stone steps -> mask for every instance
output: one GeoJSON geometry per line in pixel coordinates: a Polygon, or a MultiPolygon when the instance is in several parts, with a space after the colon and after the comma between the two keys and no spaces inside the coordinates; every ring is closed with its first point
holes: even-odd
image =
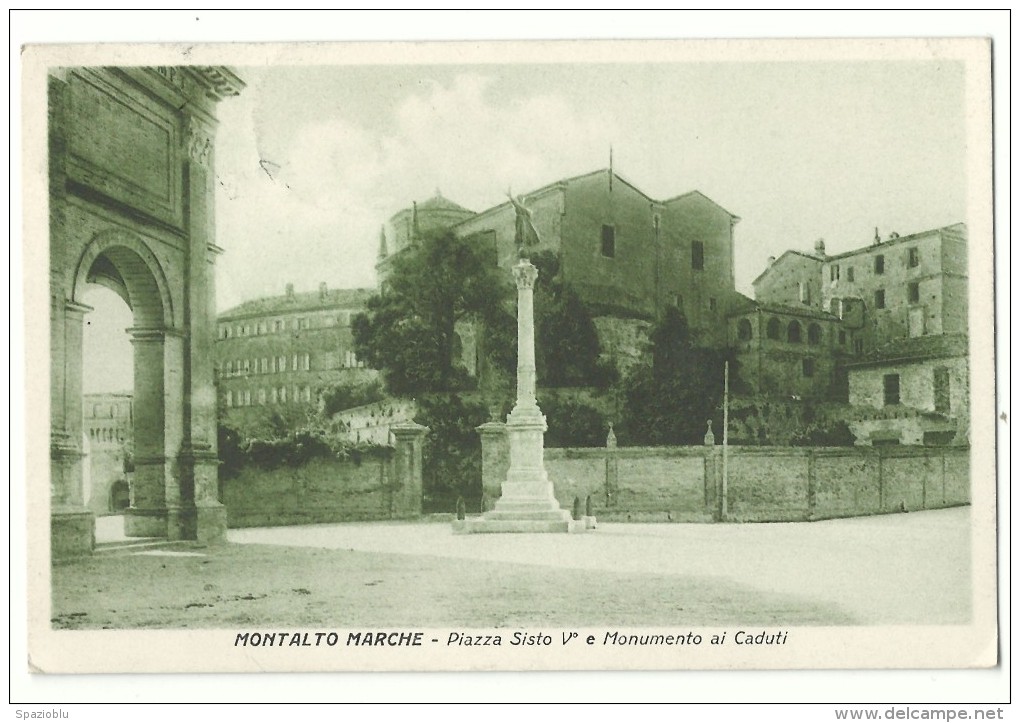
{"type": "Polygon", "coordinates": [[[97,544],[94,550],[94,554],[111,553],[153,548],[167,545],[170,541],[165,538],[131,538],[124,540],[97,544]]]}

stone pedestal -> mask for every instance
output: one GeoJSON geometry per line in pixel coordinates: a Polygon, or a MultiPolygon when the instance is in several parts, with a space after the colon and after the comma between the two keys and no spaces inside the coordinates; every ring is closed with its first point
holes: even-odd
{"type": "Polygon", "coordinates": [[[455,531],[470,533],[501,532],[566,532],[584,529],[582,522],[572,520],[570,513],[560,508],[544,466],[544,433],[547,428],[545,417],[538,406],[535,395],[536,376],[535,365],[533,291],[538,271],[529,261],[522,259],[513,269],[518,291],[518,358],[517,401],[506,422],[505,432],[509,447],[509,469],[501,488],[501,494],[494,507],[479,518],[460,521],[454,525],[455,531]]]}

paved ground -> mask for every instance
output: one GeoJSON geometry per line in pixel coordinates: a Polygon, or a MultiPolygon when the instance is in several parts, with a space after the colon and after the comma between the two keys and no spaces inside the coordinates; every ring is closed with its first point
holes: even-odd
{"type": "MultiPolygon", "coordinates": [[[[55,565],[53,572],[53,625],[62,628],[147,627],[209,628],[242,623],[288,625],[414,625],[487,627],[534,624],[711,625],[737,622],[786,625],[962,623],[970,618],[969,507],[945,510],[809,523],[716,525],[708,524],[603,524],[595,533],[575,535],[455,535],[444,523],[370,523],[231,530],[227,546],[206,548],[186,543],[156,549],[109,551],[85,561],[55,565]]],[[[101,541],[123,540],[122,518],[100,518],[96,537],[101,541]]]]}
{"type": "Polygon", "coordinates": [[[524,564],[561,569],[706,578],[771,594],[786,595],[841,609],[856,621],[875,624],[954,623],[969,621],[971,600],[970,507],[943,510],[806,523],[735,524],[602,524],[595,533],[579,535],[453,535],[448,525],[373,523],[231,530],[228,537],[232,542],[311,547],[397,554],[425,554],[449,558],[524,564]]]}

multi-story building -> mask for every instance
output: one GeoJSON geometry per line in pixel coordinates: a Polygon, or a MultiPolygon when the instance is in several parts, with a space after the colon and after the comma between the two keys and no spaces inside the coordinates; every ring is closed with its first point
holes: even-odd
{"type": "MultiPolygon", "coordinates": [[[[653,199],[609,168],[556,182],[523,194],[542,244],[537,249],[557,252],[562,278],[578,293],[598,319],[650,320],[656,318],[668,304],[682,308],[692,329],[700,331],[705,342],[719,344],[725,342],[725,316],[738,300],[734,284],[734,226],[739,219],[696,190],[664,201],[653,199]]],[[[455,234],[491,248],[493,263],[508,270],[517,260],[515,244],[516,212],[509,201],[475,214],[438,196],[393,215],[383,232],[377,269],[383,287],[393,256],[408,247],[424,229],[450,228],[455,234]]],[[[602,334],[612,325],[596,321],[602,334]]]]}
{"type": "Polygon", "coordinates": [[[839,363],[844,354],[845,336],[838,317],[810,306],[755,302],[743,296],[743,304],[728,318],[729,346],[735,349],[739,375],[752,394],[783,395],[801,398],[829,398],[844,394],[844,378],[839,373],[839,363]]]}
{"type": "MultiPolygon", "coordinates": [[[[816,242],[813,255],[788,250],[754,281],[755,295],[762,314],[769,307],[784,307],[815,316],[824,341],[818,346],[828,354],[832,377],[822,374],[796,385],[789,346],[753,345],[754,337],[745,339],[751,317],[745,311],[730,317],[730,336],[741,341],[742,373],[744,380],[763,393],[776,390],[770,379],[782,379],[781,391],[813,386],[813,395],[822,396],[827,386],[857,410],[851,425],[860,443],[928,444],[967,441],[969,423],[967,344],[967,231],[963,223],[903,236],[893,233],[883,240],[877,233],[871,245],[829,257],[822,241],[816,242]]],[[[805,362],[813,369],[822,368],[822,361],[805,362]]]]}
{"type": "Polygon", "coordinates": [[[364,310],[367,300],[375,291],[368,289],[347,289],[331,290],[321,283],[317,292],[296,293],[292,284],[287,284],[285,295],[250,300],[219,315],[216,354],[218,390],[229,420],[238,422],[259,417],[266,408],[278,410],[314,407],[318,402],[318,393],[323,387],[342,382],[359,382],[376,375],[355,355],[351,327],[352,318],[364,310]]]}
{"type": "Polygon", "coordinates": [[[129,484],[132,470],[132,441],[134,424],[132,402],[132,394],[126,393],[96,393],[83,395],[84,464],[84,496],[85,506],[98,516],[122,512],[128,508],[130,499],[129,484]]]}

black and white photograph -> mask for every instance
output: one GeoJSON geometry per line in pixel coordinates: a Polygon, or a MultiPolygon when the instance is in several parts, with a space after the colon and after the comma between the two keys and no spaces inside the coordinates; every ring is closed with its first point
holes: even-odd
{"type": "Polygon", "coordinates": [[[41,363],[28,372],[29,657],[35,673],[564,670],[970,669],[998,664],[990,41],[980,38],[882,40],[491,42],[151,46],[31,46],[24,49],[26,310],[41,363]]]}

